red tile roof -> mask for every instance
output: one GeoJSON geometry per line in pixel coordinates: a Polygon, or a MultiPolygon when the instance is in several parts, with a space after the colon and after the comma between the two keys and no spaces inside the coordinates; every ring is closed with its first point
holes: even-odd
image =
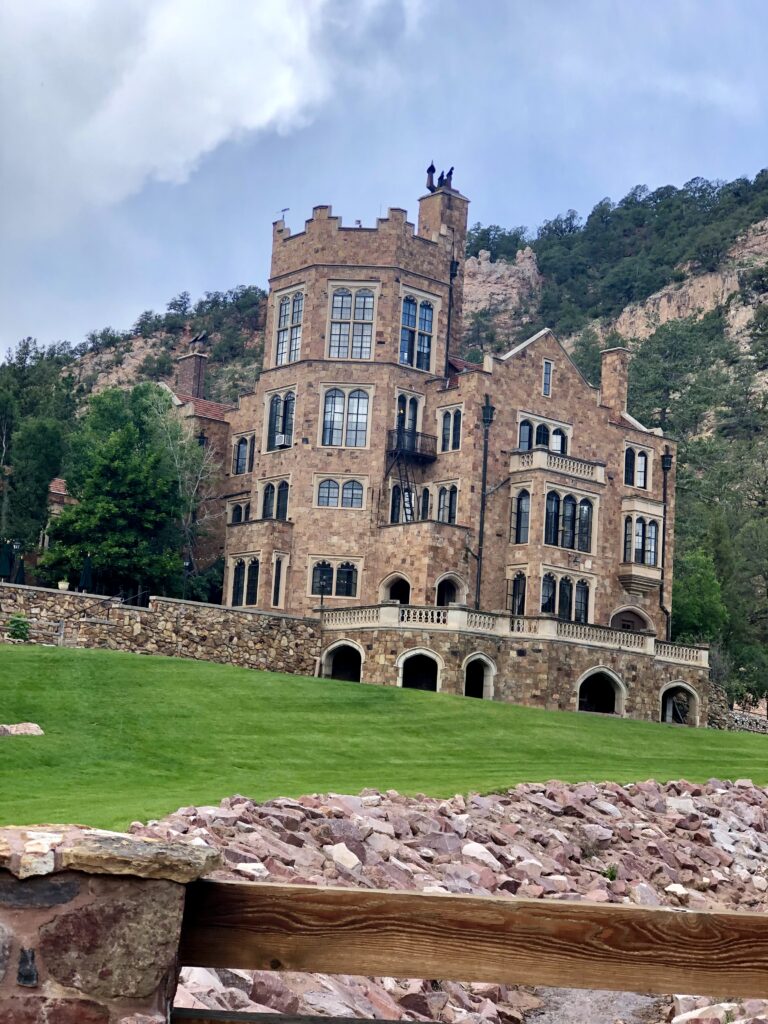
{"type": "Polygon", "coordinates": [[[68,491],[65,478],[54,478],[49,485],[49,492],[57,493],[65,495],[68,495],[68,491]]]}
{"type": "Polygon", "coordinates": [[[448,361],[451,367],[460,372],[466,370],[475,370],[482,369],[481,364],[469,362],[454,356],[449,356],[448,361]]]}
{"type": "Polygon", "coordinates": [[[196,416],[203,418],[223,421],[227,421],[227,414],[233,410],[234,406],[228,404],[210,401],[187,394],[179,391],[173,391],[177,398],[184,404],[192,404],[196,416]]]}

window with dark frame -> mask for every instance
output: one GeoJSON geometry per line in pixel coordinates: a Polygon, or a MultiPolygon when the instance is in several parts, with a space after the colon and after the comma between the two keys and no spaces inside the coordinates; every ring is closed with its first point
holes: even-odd
{"type": "Polygon", "coordinates": [[[542,392],[545,397],[551,397],[553,363],[548,360],[544,360],[543,365],[543,375],[542,392]]]}
{"type": "Polygon", "coordinates": [[[243,603],[243,597],[245,574],[245,563],[243,559],[238,559],[235,564],[233,571],[232,598],[231,602],[232,606],[241,606],[243,603]]]}

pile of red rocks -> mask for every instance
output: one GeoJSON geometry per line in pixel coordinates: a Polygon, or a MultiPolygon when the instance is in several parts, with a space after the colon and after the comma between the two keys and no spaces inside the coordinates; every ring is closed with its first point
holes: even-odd
{"type": "MultiPolygon", "coordinates": [[[[132,826],[133,833],[167,839],[184,836],[220,849],[224,867],[212,877],[325,885],[557,899],[686,907],[768,911],[768,791],[742,779],[734,783],[712,779],[707,784],[642,782],[635,784],[524,784],[502,794],[439,799],[368,790],[358,796],[318,795],[256,803],[240,795],[224,800],[219,807],[185,807],[160,822],[132,826]]],[[[177,1000],[182,1006],[382,1018],[439,1019],[447,1024],[513,1024],[535,1018],[540,1002],[532,992],[499,985],[464,985],[442,982],[194,969],[185,972],[177,1000]]],[[[703,1009],[708,1001],[679,996],[673,1011],[675,1024],[696,1020],[768,1021],[768,1002],[740,1004],[735,993],[733,1002],[703,1009]]]]}

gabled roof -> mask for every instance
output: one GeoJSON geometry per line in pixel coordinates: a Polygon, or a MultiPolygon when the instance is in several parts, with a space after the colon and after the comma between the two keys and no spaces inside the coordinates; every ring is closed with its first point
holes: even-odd
{"type": "Polygon", "coordinates": [[[482,365],[477,363],[473,363],[455,356],[449,354],[448,361],[449,366],[459,372],[467,370],[482,370],[482,365]]]}
{"type": "Polygon", "coordinates": [[[550,328],[543,328],[529,338],[514,347],[498,358],[502,361],[507,361],[521,352],[529,346],[543,338],[549,336],[558,346],[579,375],[587,387],[594,391],[599,391],[599,388],[590,383],[573,360],[571,356],[550,328]]]}
{"type": "Polygon", "coordinates": [[[175,405],[192,405],[195,415],[201,418],[228,422],[228,413],[232,412],[235,407],[229,404],[216,402],[197,397],[187,393],[175,390],[162,381],[161,386],[169,390],[175,405]]]}

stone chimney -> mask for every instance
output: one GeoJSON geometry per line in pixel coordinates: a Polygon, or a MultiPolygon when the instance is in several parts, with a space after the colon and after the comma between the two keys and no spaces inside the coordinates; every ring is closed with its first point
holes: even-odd
{"type": "Polygon", "coordinates": [[[610,410],[617,418],[627,410],[628,378],[628,372],[630,353],[627,348],[613,348],[602,351],[601,357],[600,404],[610,410]]]}
{"type": "Polygon", "coordinates": [[[204,398],[206,363],[208,355],[198,352],[192,352],[177,358],[177,367],[175,385],[176,391],[198,398],[204,398]]]}

